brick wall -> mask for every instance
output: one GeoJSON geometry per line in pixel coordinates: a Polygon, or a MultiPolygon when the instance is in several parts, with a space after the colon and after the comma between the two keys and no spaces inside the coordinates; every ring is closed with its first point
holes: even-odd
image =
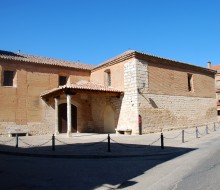
{"type": "Polygon", "coordinates": [[[176,128],[191,127],[197,125],[204,124],[216,121],[216,106],[214,82],[214,76],[206,73],[185,69],[181,69],[173,66],[165,65],[158,63],[148,63],[140,60],[137,65],[139,68],[138,80],[140,91],[138,98],[138,105],[139,113],[142,118],[142,127],[143,133],[158,131],[167,128],[176,128]],[[188,88],[187,73],[191,73],[193,77],[193,91],[189,93],[188,88]],[[149,85],[142,85],[146,82],[149,85]],[[145,86],[142,89],[141,86],[145,86]]]}
{"type": "Polygon", "coordinates": [[[90,80],[93,82],[103,85],[105,85],[105,71],[108,70],[111,72],[111,87],[113,87],[119,90],[124,90],[124,63],[126,62],[121,62],[115,65],[107,66],[98,70],[92,71],[91,74],[90,80]]]}
{"type": "Polygon", "coordinates": [[[138,115],[140,114],[142,118],[142,132],[145,133],[160,131],[164,129],[191,127],[195,125],[205,124],[216,121],[214,79],[214,75],[206,72],[180,68],[174,65],[165,65],[158,63],[148,63],[147,61],[135,59],[131,59],[124,62],[124,95],[118,103],[119,111],[119,116],[117,129],[132,129],[133,134],[139,134],[138,115]],[[188,89],[188,73],[193,75],[193,88],[190,93],[188,89]]]}
{"type": "Polygon", "coordinates": [[[0,106],[0,123],[1,129],[12,126],[19,126],[23,127],[28,126],[33,134],[40,134],[49,132],[53,130],[54,126],[53,119],[54,121],[54,113],[52,113],[55,109],[49,106],[44,102],[40,98],[40,94],[45,91],[54,88],[58,87],[58,79],[59,75],[70,75],[70,82],[76,82],[82,80],[89,80],[90,75],[90,71],[77,70],[68,68],[45,65],[30,63],[16,62],[7,60],[9,61],[0,62],[0,106]],[[2,86],[3,78],[2,73],[4,69],[16,71],[16,87],[6,87],[2,86]],[[36,124],[36,127],[33,126],[36,124]]]}
{"type": "Polygon", "coordinates": [[[156,94],[176,95],[183,96],[211,97],[215,99],[215,94],[213,93],[215,88],[214,85],[214,74],[208,74],[197,71],[186,69],[179,68],[177,67],[164,64],[156,63],[148,63],[148,68],[149,93],[156,94]],[[188,91],[188,79],[187,75],[188,73],[192,74],[192,79],[193,83],[191,92],[188,91]]]}

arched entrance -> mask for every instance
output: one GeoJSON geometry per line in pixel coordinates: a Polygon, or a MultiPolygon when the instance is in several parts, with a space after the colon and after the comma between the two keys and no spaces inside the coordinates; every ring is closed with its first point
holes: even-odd
{"type": "Polygon", "coordinates": [[[114,112],[111,106],[109,105],[107,105],[104,112],[104,132],[109,133],[114,133],[115,131],[115,123],[114,116],[114,112]]]}
{"type": "MultiPolygon", "coordinates": [[[[67,103],[62,103],[64,104],[60,104],[58,108],[58,125],[59,133],[67,133],[67,103]]],[[[71,131],[73,132],[77,132],[77,107],[73,105],[71,105],[71,109],[72,123],[71,131]]]]}

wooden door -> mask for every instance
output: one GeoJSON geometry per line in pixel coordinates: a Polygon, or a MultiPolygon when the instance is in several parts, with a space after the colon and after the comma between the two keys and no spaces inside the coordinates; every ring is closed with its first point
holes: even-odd
{"type": "MultiPolygon", "coordinates": [[[[67,133],[67,104],[65,103],[61,104],[60,103],[58,110],[59,108],[58,112],[59,122],[59,133],[67,133]]],[[[71,131],[73,132],[77,132],[77,107],[73,105],[71,105],[71,109],[72,113],[71,115],[72,119],[72,124],[71,131]]]]}

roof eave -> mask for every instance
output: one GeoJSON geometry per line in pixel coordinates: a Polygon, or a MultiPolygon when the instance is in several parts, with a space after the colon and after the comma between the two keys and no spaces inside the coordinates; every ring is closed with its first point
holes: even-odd
{"type": "Polygon", "coordinates": [[[16,61],[27,63],[31,63],[38,64],[46,66],[52,66],[64,68],[68,68],[80,70],[90,71],[90,73],[93,68],[86,68],[76,67],[72,66],[64,65],[51,64],[44,62],[37,62],[26,60],[20,60],[3,57],[0,57],[0,60],[16,61]]]}
{"type": "Polygon", "coordinates": [[[170,63],[178,64],[179,67],[184,66],[190,67],[194,69],[209,73],[216,74],[217,72],[211,69],[206,68],[182,62],[174,60],[164,58],[156,56],[143,53],[135,51],[133,51],[131,52],[118,57],[108,60],[110,61],[105,62],[102,64],[98,66],[91,70],[91,72],[93,72],[100,69],[100,68],[104,68],[118,63],[132,58],[135,58],[143,60],[150,62],[151,61],[159,60],[162,62],[167,64],[170,63]]]}
{"type": "Polygon", "coordinates": [[[40,97],[45,100],[48,100],[49,98],[53,98],[61,96],[63,94],[69,94],[74,95],[78,93],[94,94],[98,95],[107,96],[119,97],[123,95],[125,93],[121,91],[111,91],[99,90],[87,89],[83,89],[67,88],[57,88],[50,92],[41,94],[40,97]]]}

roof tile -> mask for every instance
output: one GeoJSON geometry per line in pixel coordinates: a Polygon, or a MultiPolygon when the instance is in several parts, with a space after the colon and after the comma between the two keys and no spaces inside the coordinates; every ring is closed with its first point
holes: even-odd
{"type": "Polygon", "coordinates": [[[50,58],[43,57],[39,56],[28,55],[28,54],[17,53],[6,51],[0,50],[0,59],[14,60],[19,61],[29,62],[41,64],[57,66],[67,67],[80,69],[87,70],[91,70],[95,67],[93,65],[87,64],[83,64],[78,62],[74,62],[61,60],[50,58]]]}
{"type": "Polygon", "coordinates": [[[110,92],[123,93],[123,91],[110,87],[104,86],[96,83],[90,82],[85,82],[87,83],[77,84],[69,84],[52,89],[41,94],[41,98],[42,97],[49,94],[59,90],[65,89],[69,89],[86,90],[94,91],[105,92],[110,92]]]}

